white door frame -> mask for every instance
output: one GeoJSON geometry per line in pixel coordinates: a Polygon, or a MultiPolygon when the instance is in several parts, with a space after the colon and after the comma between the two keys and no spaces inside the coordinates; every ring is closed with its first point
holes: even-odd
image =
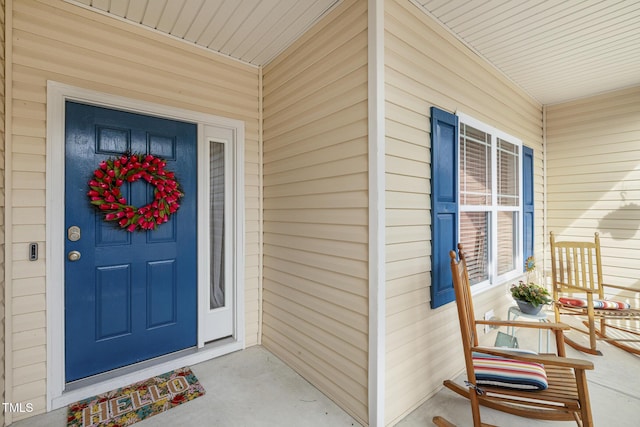
{"type": "Polygon", "coordinates": [[[47,88],[46,226],[46,297],[47,319],[47,411],[55,409],[84,398],[120,387],[184,366],[197,363],[244,348],[245,343],[244,318],[244,122],[236,120],[145,102],[48,81],[47,88]],[[233,336],[207,346],[203,325],[209,292],[209,241],[204,238],[198,238],[198,343],[196,350],[169,360],[164,359],[156,364],[146,362],[141,369],[70,390],[65,390],[64,347],[64,246],[65,230],[64,215],[65,103],[68,99],[75,101],[142,114],[197,123],[198,127],[198,176],[197,223],[200,236],[208,236],[209,225],[208,158],[204,156],[205,146],[213,138],[212,129],[225,129],[233,138],[231,153],[233,163],[233,189],[229,202],[232,206],[232,234],[233,324],[233,336]]]}

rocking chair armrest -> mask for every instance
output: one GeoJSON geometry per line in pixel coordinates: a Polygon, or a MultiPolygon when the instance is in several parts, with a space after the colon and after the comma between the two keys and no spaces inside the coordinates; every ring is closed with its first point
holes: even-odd
{"type": "Polygon", "coordinates": [[[563,357],[550,354],[542,354],[535,357],[541,363],[548,365],[560,366],[583,370],[594,370],[594,363],[588,360],[572,358],[563,357]]]}
{"type": "Polygon", "coordinates": [[[639,289],[617,285],[602,283],[602,286],[607,287],[623,290],[636,293],[640,293],[640,289],[639,289]]]}
{"type": "Polygon", "coordinates": [[[490,325],[497,326],[520,327],[538,329],[561,330],[570,330],[570,326],[564,323],[536,322],[521,321],[515,320],[510,321],[488,320],[476,320],[475,323],[479,325],[490,325]]]}
{"type": "Polygon", "coordinates": [[[511,359],[540,363],[544,365],[550,365],[576,369],[581,370],[591,370],[595,368],[592,362],[587,360],[563,357],[550,354],[530,354],[519,352],[513,352],[506,349],[501,349],[482,347],[472,347],[471,351],[494,355],[511,359]]]}

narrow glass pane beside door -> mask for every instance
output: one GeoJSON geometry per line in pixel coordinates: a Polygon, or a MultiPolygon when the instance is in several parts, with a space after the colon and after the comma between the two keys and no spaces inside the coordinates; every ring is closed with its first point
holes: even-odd
{"type": "Polygon", "coordinates": [[[225,147],[224,143],[210,142],[210,252],[211,256],[210,263],[210,309],[214,309],[226,306],[225,305],[225,228],[225,147]]]}

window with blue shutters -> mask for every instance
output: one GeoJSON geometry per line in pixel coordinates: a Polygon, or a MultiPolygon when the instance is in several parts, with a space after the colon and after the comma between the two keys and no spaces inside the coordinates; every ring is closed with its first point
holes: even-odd
{"type": "Polygon", "coordinates": [[[521,274],[524,259],[533,253],[533,151],[516,138],[462,113],[455,115],[435,108],[431,109],[432,167],[432,272],[431,306],[435,308],[453,300],[448,252],[461,242],[466,250],[470,280],[475,289],[481,289],[507,281],[521,274]]]}

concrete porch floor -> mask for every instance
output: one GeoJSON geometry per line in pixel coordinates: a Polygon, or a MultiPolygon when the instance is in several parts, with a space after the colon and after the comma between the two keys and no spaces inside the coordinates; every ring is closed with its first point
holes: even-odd
{"type": "MultiPolygon", "coordinates": [[[[190,366],[206,390],[204,396],[136,424],[141,427],[162,426],[219,426],[223,427],[258,426],[307,426],[311,427],[356,426],[361,425],[267,350],[259,346],[190,366]]],[[[587,373],[595,426],[635,427],[639,425],[638,412],[640,405],[640,358],[602,342],[603,357],[586,355],[568,348],[569,357],[583,358],[593,361],[596,369],[587,373]]],[[[431,419],[436,415],[443,416],[460,427],[472,426],[469,402],[447,389],[442,389],[396,425],[400,427],[433,426],[431,419]]],[[[506,427],[553,426],[576,426],[573,422],[549,422],[523,419],[484,408],[482,414],[484,422],[506,427]]],[[[66,427],[66,407],[61,409],[12,423],[17,427],[66,427]]],[[[521,348],[537,347],[538,338],[518,335],[521,348]]]]}

